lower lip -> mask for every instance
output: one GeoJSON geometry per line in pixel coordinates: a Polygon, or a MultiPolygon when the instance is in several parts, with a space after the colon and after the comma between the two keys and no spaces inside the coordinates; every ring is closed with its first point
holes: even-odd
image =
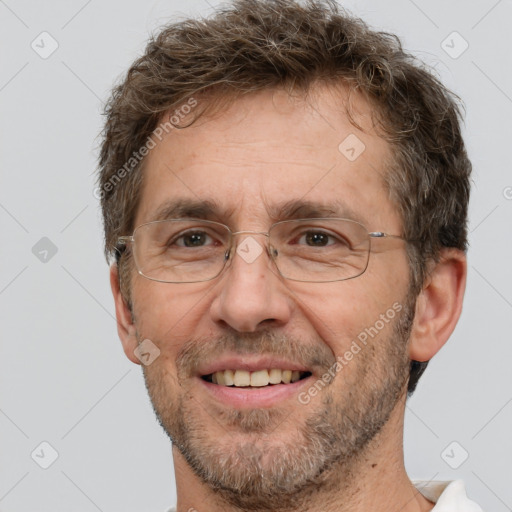
{"type": "Polygon", "coordinates": [[[218,401],[226,405],[237,408],[267,408],[272,406],[297,394],[299,389],[313,377],[310,376],[293,383],[269,385],[261,388],[243,388],[232,386],[225,386],[212,383],[199,378],[200,382],[211,395],[218,401]]]}

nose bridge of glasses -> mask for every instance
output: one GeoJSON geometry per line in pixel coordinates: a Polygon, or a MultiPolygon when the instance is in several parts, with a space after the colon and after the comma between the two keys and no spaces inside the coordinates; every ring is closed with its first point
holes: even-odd
{"type": "Polygon", "coordinates": [[[247,263],[253,263],[263,251],[270,255],[268,241],[270,240],[270,236],[268,232],[248,230],[240,230],[242,231],[231,232],[231,238],[230,249],[226,253],[226,257],[228,258],[235,252],[247,263]],[[268,243],[262,244],[252,237],[256,235],[260,235],[266,237],[268,243]],[[236,243],[234,236],[237,235],[243,235],[236,243]]]}
{"type": "Polygon", "coordinates": [[[243,230],[241,231],[231,232],[231,246],[233,247],[237,247],[238,245],[243,243],[247,238],[251,238],[253,234],[254,235],[259,235],[263,236],[267,238],[268,241],[269,237],[269,233],[268,232],[258,231],[247,230],[243,230]],[[245,237],[242,236],[239,240],[238,243],[235,243],[235,238],[233,238],[237,235],[248,235],[245,237]]]}
{"type": "Polygon", "coordinates": [[[232,237],[233,236],[241,234],[257,234],[265,236],[268,238],[269,237],[269,233],[268,232],[256,231],[245,230],[241,231],[231,232],[232,237]]]}

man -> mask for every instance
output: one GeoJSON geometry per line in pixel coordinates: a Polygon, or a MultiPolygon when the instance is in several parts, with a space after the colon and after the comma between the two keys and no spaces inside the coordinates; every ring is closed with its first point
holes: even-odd
{"type": "Polygon", "coordinates": [[[405,403],[428,362],[448,340],[460,315],[466,279],[466,231],[470,167],[460,132],[456,99],[432,75],[403,51],[396,37],[374,31],[328,2],[255,1],[239,0],[206,20],[187,20],[164,28],[130,69],[107,106],[99,179],[108,256],[116,257],[110,269],[119,333],[127,358],[141,366],[156,415],[172,441],[178,500],[176,511],[428,511],[482,510],[466,497],[463,482],[412,484],[404,470],[402,438],[405,403]]]}

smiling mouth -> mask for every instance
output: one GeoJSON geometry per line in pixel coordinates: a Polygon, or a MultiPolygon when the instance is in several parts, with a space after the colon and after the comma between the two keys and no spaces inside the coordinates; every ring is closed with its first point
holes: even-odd
{"type": "Polygon", "coordinates": [[[240,370],[224,370],[205,375],[201,377],[205,381],[222,386],[242,388],[258,388],[281,384],[288,384],[293,383],[311,376],[311,372],[305,371],[274,369],[267,369],[254,371],[240,370]]]}

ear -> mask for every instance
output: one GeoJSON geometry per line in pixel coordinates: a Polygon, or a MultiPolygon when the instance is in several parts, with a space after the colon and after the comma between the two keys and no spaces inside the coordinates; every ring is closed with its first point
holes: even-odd
{"type": "Polygon", "coordinates": [[[464,294],[466,284],[467,266],[465,253],[457,249],[442,249],[440,260],[432,269],[421,292],[417,297],[415,315],[409,345],[409,355],[411,360],[421,361],[428,361],[441,349],[452,333],[461,314],[464,294]]]}
{"type": "Polygon", "coordinates": [[[134,352],[138,345],[135,326],[133,322],[132,314],[121,292],[119,279],[118,268],[116,264],[112,264],[110,268],[110,282],[115,304],[118,334],[122,343],[124,351],[129,360],[137,364],[141,364],[139,359],[136,357],[134,352]]]}

